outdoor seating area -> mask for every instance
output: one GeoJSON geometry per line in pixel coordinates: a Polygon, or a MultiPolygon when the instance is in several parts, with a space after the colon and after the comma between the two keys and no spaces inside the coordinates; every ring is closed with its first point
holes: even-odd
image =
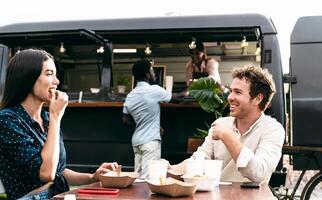
{"type": "Polygon", "coordinates": [[[307,27],[322,27],[321,16],[299,18],[291,36],[290,74],[282,74],[282,62],[276,27],[270,18],[260,14],[228,14],[230,15],[179,16],[121,19],[35,22],[5,25],[0,27],[0,179],[0,199],[12,200],[20,198],[84,200],[113,199],[192,199],[291,200],[295,199],[308,200],[322,199],[322,151],[319,121],[322,117],[320,91],[321,79],[321,68],[322,28],[317,28],[316,32],[321,34],[307,33],[307,27]]]}

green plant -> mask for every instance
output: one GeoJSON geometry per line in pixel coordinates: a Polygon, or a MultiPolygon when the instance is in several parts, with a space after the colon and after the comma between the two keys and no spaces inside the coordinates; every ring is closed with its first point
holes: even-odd
{"type": "MultiPolygon", "coordinates": [[[[217,83],[211,78],[205,77],[207,78],[201,78],[191,84],[188,89],[190,95],[198,102],[202,109],[209,113],[214,113],[216,119],[220,117],[228,115],[228,114],[225,109],[227,106],[227,101],[223,93],[219,84],[217,83]]],[[[197,132],[194,136],[194,137],[203,138],[208,134],[209,125],[206,122],[207,130],[197,128],[197,132]]]]}
{"type": "Polygon", "coordinates": [[[128,85],[129,84],[129,80],[130,80],[128,76],[124,75],[119,75],[121,76],[118,76],[116,83],[117,81],[117,85],[128,85]]]}
{"type": "Polygon", "coordinates": [[[0,193],[0,199],[5,199],[3,200],[7,199],[7,195],[4,193],[0,193]]]}
{"type": "Polygon", "coordinates": [[[198,128],[197,127],[196,132],[193,136],[195,138],[203,139],[208,135],[208,131],[210,127],[208,123],[206,122],[205,121],[206,129],[202,129],[198,128]]]}

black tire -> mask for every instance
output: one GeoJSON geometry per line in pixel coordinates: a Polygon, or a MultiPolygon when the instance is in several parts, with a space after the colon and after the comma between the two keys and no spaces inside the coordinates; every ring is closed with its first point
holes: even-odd
{"type": "Polygon", "coordinates": [[[311,195],[313,191],[314,191],[316,187],[319,187],[319,185],[322,181],[322,173],[320,170],[320,172],[313,176],[307,183],[303,189],[302,193],[301,194],[301,200],[310,200],[311,195]]]}

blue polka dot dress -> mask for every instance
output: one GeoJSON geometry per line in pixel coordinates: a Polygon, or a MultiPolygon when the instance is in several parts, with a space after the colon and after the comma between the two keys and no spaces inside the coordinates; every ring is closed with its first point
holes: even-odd
{"type": "MultiPolygon", "coordinates": [[[[26,111],[21,105],[17,105],[17,106],[6,108],[0,111],[0,177],[2,181],[9,200],[12,199],[16,199],[25,195],[31,191],[47,183],[45,183],[40,180],[39,176],[39,172],[42,161],[40,153],[45,142],[48,130],[49,120],[49,116],[48,112],[42,111],[41,116],[43,120],[43,125],[46,131],[43,131],[38,123],[32,119],[26,111]]],[[[62,138],[61,136],[60,147],[60,156],[57,173],[61,173],[65,167],[66,163],[66,154],[62,138]]]]}

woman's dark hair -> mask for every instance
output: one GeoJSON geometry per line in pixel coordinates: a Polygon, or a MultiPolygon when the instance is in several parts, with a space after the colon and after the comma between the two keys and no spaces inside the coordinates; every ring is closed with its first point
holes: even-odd
{"type": "Polygon", "coordinates": [[[146,78],[146,74],[149,73],[150,73],[151,66],[151,62],[149,60],[145,59],[140,59],[142,60],[139,60],[135,63],[134,64],[132,68],[132,73],[136,80],[138,81],[142,81],[146,78]]]}
{"type": "Polygon", "coordinates": [[[0,109],[13,106],[20,104],[27,96],[31,92],[36,81],[40,75],[43,67],[43,62],[54,58],[50,54],[45,51],[41,50],[30,49],[26,49],[21,51],[13,56],[9,62],[6,75],[5,86],[2,101],[1,99],[0,109]]]}

